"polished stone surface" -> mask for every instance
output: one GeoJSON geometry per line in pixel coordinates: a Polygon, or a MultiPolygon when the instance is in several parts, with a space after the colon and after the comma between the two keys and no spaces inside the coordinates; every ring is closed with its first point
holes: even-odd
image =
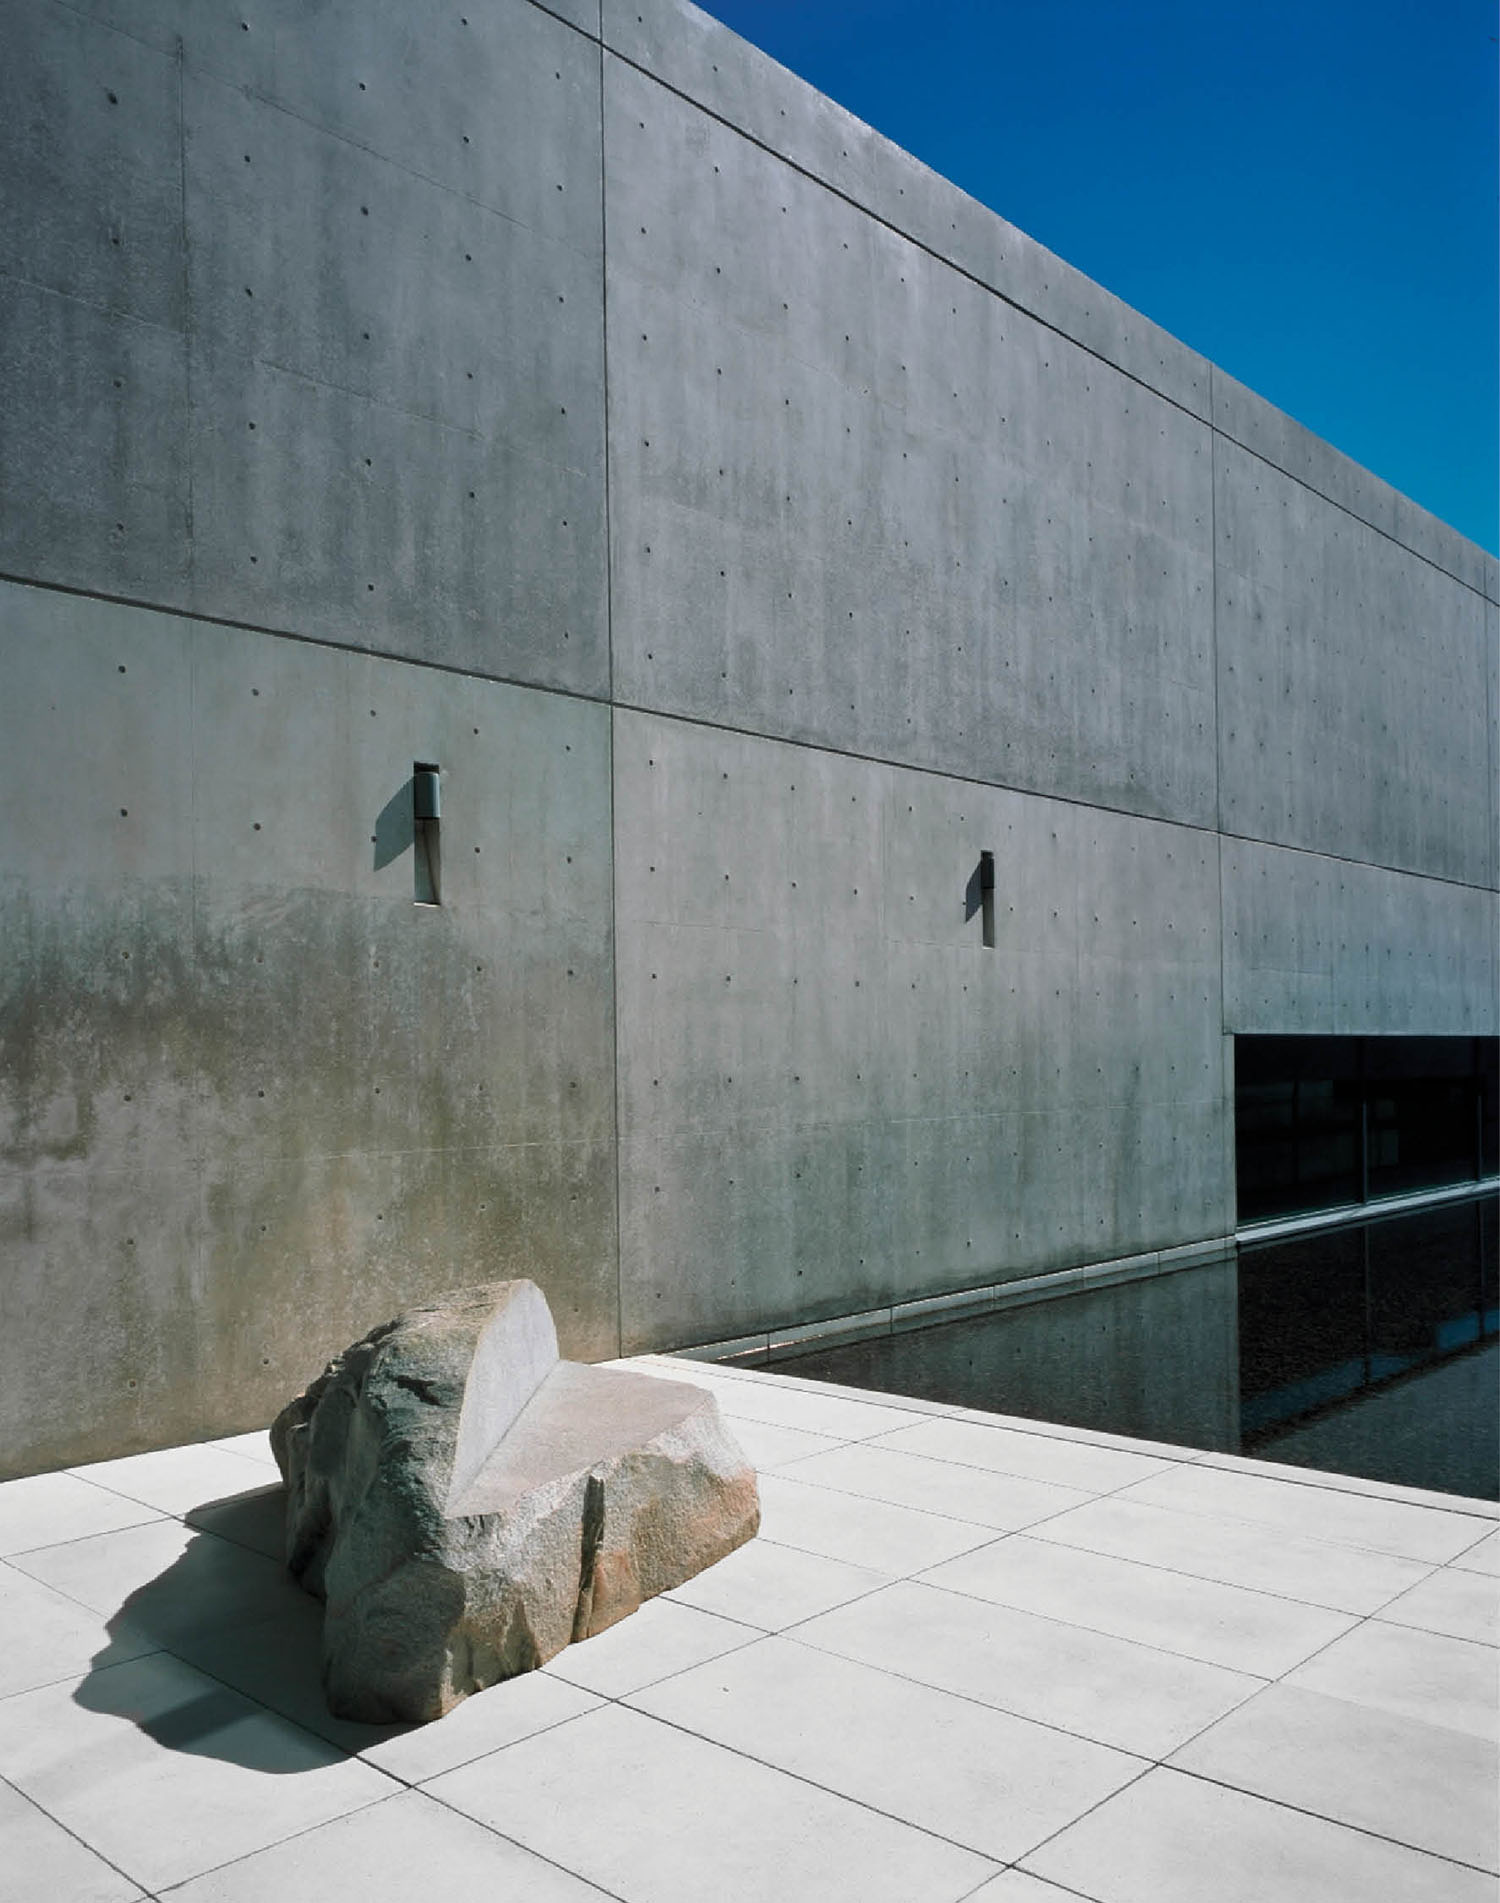
{"type": "Polygon", "coordinates": [[[1349,1903],[1380,1896],[1472,1903],[1496,1894],[1500,1604],[1494,1503],[1431,1496],[1086,1432],[838,1390],[773,1374],[644,1357],[630,1366],[708,1387],[761,1472],[767,1524],[760,1539],[545,1668],[474,1696],[437,1725],[371,1728],[329,1718],[317,1680],[319,1611],[272,1557],[280,1489],[253,1435],[1,1485],[0,1897],[258,1903],[302,1893],[367,1902],[413,1890],[649,1903],[886,1899],[891,1903],[1197,1903],[1202,1896],[1349,1903]]]}

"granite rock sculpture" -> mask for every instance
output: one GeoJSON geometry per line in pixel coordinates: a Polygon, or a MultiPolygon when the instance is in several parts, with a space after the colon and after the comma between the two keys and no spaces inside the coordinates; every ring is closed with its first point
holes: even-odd
{"type": "Polygon", "coordinates": [[[562,1362],[547,1301],[534,1283],[520,1279],[465,1289],[409,1311],[348,1348],[275,1420],[271,1442],[287,1486],[287,1562],[294,1576],[324,1602],[324,1691],[335,1715],[371,1722],[418,1721],[439,1717],[470,1693],[544,1663],[571,1641],[599,1633],[654,1595],[682,1583],[754,1535],[760,1519],[755,1475],[704,1388],[638,1373],[562,1362]]]}

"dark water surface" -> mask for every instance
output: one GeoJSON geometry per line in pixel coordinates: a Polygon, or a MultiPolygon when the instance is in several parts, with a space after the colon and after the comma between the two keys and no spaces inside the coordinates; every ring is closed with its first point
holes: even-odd
{"type": "Polygon", "coordinates": [[[1259,1457],[1491,1499],[1500,1498],[1500,1289],[1497,1285],[1497,1198],[1491,1197],[1242,1250],[1239,1268],[1240,1420],[1242,1450],[1259,1457]]]}
{"type": "Polygon", "coordinates": [[[1445,1492],[1500,1499],[1500,1293],[1497,1288],[1499,1198],[1491,1196],[1243,1248],[1234,1262],[1081,1293],[907,1333],[879,1335],[776,1362],[784,1373],[1126,1435],[1227,1451],[1445,1492]]]}

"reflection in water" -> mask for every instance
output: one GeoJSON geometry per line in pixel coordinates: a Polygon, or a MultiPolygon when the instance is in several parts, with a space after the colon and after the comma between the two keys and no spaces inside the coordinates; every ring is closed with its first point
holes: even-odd
{"type": "Polygon", "coordinates": [[[1241,1250],[1239,1270],[1241,1437],[1245,1453],[1407,1484],[1492,1498],[1500,1497],[1500,1298],[1497,1288],[1497,1215],[1500,1199],[1489,1198],[1241,1250]]]}

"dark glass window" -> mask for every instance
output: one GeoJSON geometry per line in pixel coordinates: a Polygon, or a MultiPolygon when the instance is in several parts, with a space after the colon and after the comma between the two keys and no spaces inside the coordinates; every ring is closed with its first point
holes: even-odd
{"type": "Polygon", "coordinates": [[[1366,1306],[1363,1238],[1357,1229],[1336,1231],[1241,1253],[1239,1272],[1241,1430],[1246,1436],[1311,1412],[1356,1392],[1365,1384],[1366,1306]]]}
{"type": "MultiPolygon", "coordinates": [[[[1246,1450],[1273,1442],[1290,1424],[1326,1418],[1360,1394],[1395,1383],[1481,1347],[1500,1334],[1500,1297],[1496,1253],[1500,1198],[1489,1196],[1240,1249],[1239,1314],[1242,1440],[1246,1450]]],[[[1403,1431],[1420,1438],[1434,1433],[1445,1404],[1433,1399],[1429,1418],[1417,1406],[1403,1431]]]]}
{"type": "Polygon", "coordinates": [[[1249,1222],[1472,1180],[1496,1172],[1497,1040],[1461,1038],[1350,1038],[1236,1037],[1236,1141],[1239,1220],[1249,1222]]]}

